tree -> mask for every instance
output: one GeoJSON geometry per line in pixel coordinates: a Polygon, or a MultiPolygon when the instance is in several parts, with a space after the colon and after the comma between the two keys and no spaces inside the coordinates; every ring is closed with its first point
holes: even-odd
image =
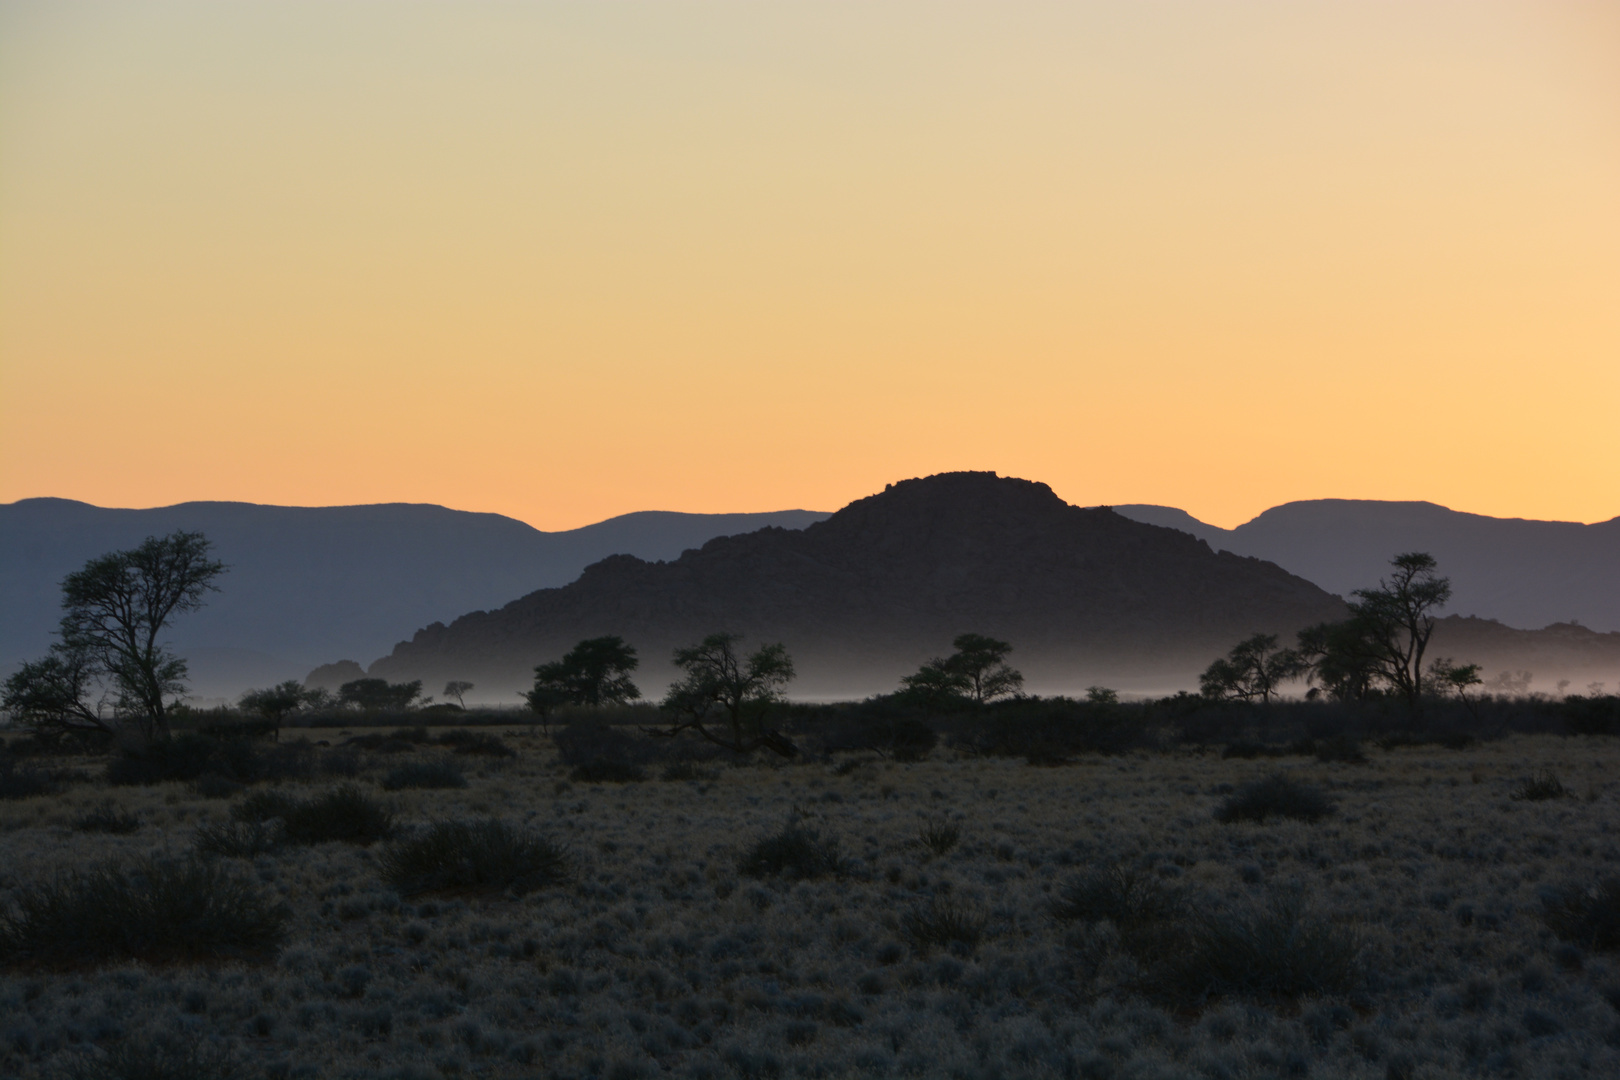
{"type": "Polygon", "coordinates": [[[14,721],[45,737],[107,735],[113,734],[113,722],[106,717],[99,705],[92,706],[89,700],[97,685],[94,664],[84,650],[69,648],[59,642],[45,659],[25,663],[5,681],[3,698],[0,704],[14,721]]]}
{"type": "Polygon", "coordinates": [[[1013,647],[1006,642],[973,633],[964,633],[953,640],[954,654],[942,661],[947,670],[958,673],[967,680],[968,696],[980,703],[1002,696],[1019,694],[1023,683],[1023,675],[1003,662],[1013,647]]]}
{"type": "Polygon", "coordinates": [[[455,698],[459,707],[465,709],[464,695],[475,687],[473,682],[461,680],[452,680],[445,685],[443,692],[445,698],[455,698]]]}
{"type": "Polygon", "coordinates": [[[687,730],[740,754],[764,747],[789,758],[798,751],[791,741],[774,729],[772,721],[784,689],[796,673],[783,643],[764,645],[745,660],[738,655],[739,634],[719,633],[707,636],[699,645],[674,651],[674,664],[685,672],[685,678],[671,686],[660,707],[671,716],[670,727],[655,733],[671,737],[687,730]]]}
{"type": "Polygon", "coordinates": [[[966,704],[970,683],[966,676],[959,671],[951,670],[945,660],[936,658],[922,665],[916,673],[901,678],[902,696],[920,705],[930,713],[966,704]]]}
{"type": "Polygon", "coordinates": [[[225,565],[208,557],[211,544],[200,532],[179,531],[164,537],[148,537],[139,547],[94,558],[62,581],[63,617],[49,658],[26,666],[7,681],[6,708],[23,708],[37,724],[110,730],[102,715],[107,697],[92,707],[86,699],[99,686],[109,691],[115,718],[135,724],[145,738],[169,737],[169,700],[185,694],[186,663],[159,640],[175,616],[200,609],[225,565]]]}
{"type": "Polygon", "coordinates": [[[1215,660],[1200,678],[1200,688],[1204,696],[1218,700],[1252,700],[1258,697],[1263,704],[1268,704],[1280,684],[1305,673],[1306,665],[1299,652],[1291,649],[1279,649],[1277,635],[1255,634],[1232,648],[1227,657],[1215,660]]]}
{"type": "Polygon", "coordinates": [[[594,707],[610,704],[625,704],[641,698],[641,693],[630,678],[630,673],[640,664],[635,649],[617,635],[581,640],[560,660],[535,667],[535,687],[529,703],[544,715],[558,703],[594,707]],[[534,705],[536,698],[547,704],[544,710],[534,705]]]}
{"type": "Polygon", "coordinates": [[[1450,658],[1441,657],[1433,660],[1429,666],[1428,673],[1431,684],[1442,693],[1455,695],[1464,705],[1472,716],[1477,719],[1477,708],[1475,699],[1469,696],[1470,689],[1483,683],[1480,664],[1455,665],[1450,658]]]}
{"type": "Polygon", "coordinates": [[[257,715],[270,724],[280,727],[287,717],[316,706],[323,702],[327,696],[324,690],[307,690],[298,680],[288,680],[269,688],[248,691],[241,696],[238,703],[242,709],[257,715]]]}
{"type": "Polygon", "coordinates": [[[420,695],[422,686],[421,679],[406,683],[392,684],[381,678],[365,678],[345,683],[340,686],[338,700],[341,705],[357,707],[369,714],[385,711],[400,712],[408,710],[420,695]]]}

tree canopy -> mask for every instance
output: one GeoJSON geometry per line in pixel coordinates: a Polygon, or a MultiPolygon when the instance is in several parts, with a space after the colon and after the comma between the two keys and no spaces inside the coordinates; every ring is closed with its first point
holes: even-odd
{"type": "Polygon", "coordinates": [[[544,715],[557,705],[566,704],[594,707],[612,704],[626,704],[641,698],[641,692],[630,677],[639,663],[636,650],[616,634],[579,641],[562,659],[536,666],[534,689],[525,696],[534,710],[544,715]]]}
{"type": "Polygon", "coordinates": [[[775,708],[783,699],[782,691],[795,675],[793,664],[783,643],[766,644],[744,659],[739,652],[740,636],[732,633],[711,634],[696,645],[674,651],[673,661],[686,675],[670,688],[660,706],[671,718],[670,728],[660,733],[672,736],[688,729],[708,740],[740,753],[764,747],[784,756],[794,756],[797,747],[773,727],[775,708]]]}
{"type": "Polygon", "coordinates": [[[915,674],[901,678],[903,693],[929,708],[947,707],[953,702],[970,701],[981,704],[999,697],[1019,694],[1023,683],[1023,675],[1006,664],[1005,659],[1013,649],[1009,643],[975,633],[963,633],[953,640],[954,654],[945,658],[935,658],[922,665],[915,674]]]}

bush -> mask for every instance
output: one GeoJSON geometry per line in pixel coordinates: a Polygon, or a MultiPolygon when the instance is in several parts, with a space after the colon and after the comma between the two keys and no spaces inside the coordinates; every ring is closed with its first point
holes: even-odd
{"type": "Polygon", "coordinates": [[[261,895],[250,881],[230,875],[221,864],[195,861],[177,863],[141,860],[128,869],[106,868],[71,872],[44,883],[22,887],[15,896],[12,909],[0,917],[0,963],[60,967],[134,959],[152,963],[196,960],[261,959],[274,953],[282,941],[288,912],[261,895]]]}
{"type": "Polygon", "coordinates": [[[626,783],[645,781],[648,775],[638,766],[627,762],[604,759],[586,762],[572,769],[569,776],[572,781],[586,783],[626,783]]]}
{"type": "Polygon", "coordinates": [[[569,875],[568,861],[562,848],[494,818],[477,822],[439,822],[420,834],[399,842],[381,855],[379,862],[383,877],[403,895],[445,891],[475,893],[508,892],[519,895],[565,881],[569,875]]]}
{"type": "Polygon", "coordinates": [[[571,724],[557,732],[554,738],[562,764],[571,767],[571,778],[580,782],[630,782],[644,780],[646,775],[643,767],[655,758],[656,752],[649,739],[632,735],[607,725],[582,721],[571,724]]]}
{"type": "Polygon", "coordinates": [[[497,757],[515,757],[517,753],[500,738],[492,734],[456,729],[443,734],[438,738],[439,745],[451,747],[458,754],[497,757]]]}
{"type": "Polygon", "coordinates": [[[284,841],[283,827],[278,820],[256,822],[236,821],[205,824],[198,828],[194,842],[196,851],[199,855],[249,858],[277,850],[284,841]]]}
{"type": "Polygon", "coordinates": [[[1512,799],[1520,801],[1543,801],[1567,796],[1569,792],[1553,773],[1541,772],[1521,782],[1511,795],[1512,799]]]}
{"type": "Polygon", "coordinates": [[[370,733],[345,740],[343,747],[386,753],[407,752],[432,741],[426,726],[396,728],[392,733],[370,733]]]}
{"type": "Polygon", "coordinates": [[[739,861],[739,872],[749,877],[760,878],[782,876],[797,880],[839,875],[845,871],[845,865],[838,852],[839,844],[835,837],[822,838],[817,831],[806,828],[797,821],[790,821],[780,832],[758,840],[739,861]]]}
{"type": "Polygon", "coordinates": [[[76,819],[73,824],[74,829],[81,832],[125,835],[138,831],[141,826],[140,818],[136,815],[123,810],[109,799],[95,808],[76,819]]]}
{"type": "Polygon", "coordinates": [[[1215,996],[1232,995],[1271,1000],[1293,999],[1306,994],[1331,994],[1349,992],[1360,983],[1359,942],[1352,933],[1310,914],[1301,896],[1289,894],[1249,913],[1194,917],[1186,926],[1183,946],[1157,966],[1148,986],[1173,993],[1187,1003],[1198,1003],[1215,996]]]}
{"type": "Polygon", "coordinates": [[[346,784],[310,800],[297,800],[278,792],[257,792],[232,808],[233,819],[246,823],[262,823],[278,817],[283,823],[283,834],[287,842],[304,845],[335,841],[366,845],[391,836],[394,826],[392,813],[355,786],[346,784]]]}
{"type": "Polygon", "coordinates": [[[681,760],[668,765],[661,774],[660,778],[665,781],[716,781],[721,773],[715,769],[701,767],[697,762],[690,760],[681,760]]]}
{"type": "Polygon", "coordinates": [[[113,785],[150,785],[170,781],[193,781],[208,772],[244,781],[255,778],[257,771],[257,750],[250,742],[243,740],[221,740],[187,732],[170,739],[158,739],[124,744],[106,769],[106,780],[113,785]]]}
{"type": "Polygon", "coordinates": [[[244,788],[243,784],[214,773],[206,773],[190,783],[189,789],[192,793],[202,798],[227,799],[239,794],[244,788]]]}
{"type": "Polygon", "coordinates": [[[391,791],[406,789],[451,789],[466,788],[468,783],[459,766],[450,761],[442,760],[407,762],[390,769],[381,782],[384,789],[391,791]]]}
{"type": "Polygon", "coordinates": [[[1595,951],[1614,951],[1620,948],[1620,878],[1610,878],[1590,886],[1569,885],[1543,892],[1543,919],[1559,938],[1595,951]]]}
{"type": "Polygon", "coordinates": [[[0,756],[0,799],[18,799],[54,793],[58,789],[49,774],[31,767],[21,766],[9,755],[0,756]]]}
{"type": "Polygon", "coordinates": [[[1318,761],[1325,763],[1366,764],[1368,760],[1362,748],[1361,739],[1347,733],[1342,733],[1331,737],[1316,740],[1313,747],[1314,755],[1318,761]]]}
{"type": "Polygon", "coordinates": [[[918,955],[925,955],[934,947],[945,947],[957,952],[972,952],[982,939],[988,919],[984,911],[975,905],[945,897],[936,897],[925,905],[911,909],[901,917],[901,931],[918,955]]]}
{"type": "Polygon", "coordinates": [[[1330,815],[1335,807],[1318,787],[1292,780],[1281,774],[1275,774],[1267,778],[1242,785],[1215,810],[1215,819],[1224,823],[1244,821],[1262,822],[1273,816],[1313,822],[1330,815]]]}
{"type": "Polygon", "coordinates": [[[1051,909],[1053,916],[1061,920],[1094,923],[1107,920],[1124,934],[1145,930],[1173,920],[1183,912],[1179,893],[1168,888],[1151,876],[1131,871],[1121,865],[1106,870],[1089,872],[1062,885],[1051,909]]]}

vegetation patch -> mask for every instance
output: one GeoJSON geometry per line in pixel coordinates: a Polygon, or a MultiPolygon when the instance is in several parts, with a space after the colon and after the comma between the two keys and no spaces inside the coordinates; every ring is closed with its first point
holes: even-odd
{"type": "Polygon", "coordinates": [[[64,1080],[231,1080],[246,1075],[228,1048],[206,1040],[198,1034],[161,1033],[153,1036],[134,1036],[120,1041],[109,1048],[86,1047],[69,1063],[63,1074],[64,1080]]]}
{"type": "Polygon", "coordinates": [[[1274,775],[1244,784],[1224,800],[1215,812],[1215,818],[1223,823],[1246,822],[1263,822],[1272,816],[1314,822],[1330,815],[1335,810],[1331,801],[1317,786],[1295,781],[1282,774],[1274,775]]]}
{"type": "Polygon", "coordinates": [[[388,838],[394,830],[393,813],[353,784],[345,784],[312,799],[300,800],[272,791],[254,793],[233,808],[232,815],[239,822],[260,823],[279,818],[283,824],[283,834],[287,842],[302,845],[334,841],[365,845],[388,838]]]}
{"type": "Polygon", "coordinates": [[[73,827],[76,831],[88,833],[101,833],[117,835],[126,835],[139,831],[142,822],[138,816],[119,807],[112,800],[107,800],[73,820],[73,827]]]}
{"type": "Polygon", "coordinates": [[[961,954],[971,953],[983,938],[988,920],[988,914],[977,905],[950,897],[938,897],[908,911],[901,916],[901,931],[906,940],[919,955],[925,955],[935,948],[945,948],[961,954]]]}
{"type": "Polygon", "coordinates": [[[391,791],[406,789],[453,789],[466,788],[468,783],[460,767],[455,762],[444,760],[430,760],[403,763],[389,770],[381,782],[383,789],[391,791]]]}
{"type": "Polygon", "coordinates": [[[1570,885],[1548,890],[1542,896],[1544,920],[1559,938],[1594,951],[1614,951],[1620,948],[1620,878],[1609,878],[1591,885],[1570,885]]]}
{"type": "Polygon", "coordinates": [[[922,847],[936,856],[943,856],[955,847],[961,838],[961,828],[957,823],[944,817],[937,817],[928,819],[919,829],[917,839],[922,847]]]}
{"type": "Polygon", "coordinates": [[[839,851],[839,843],[836,837],[827,837],[795,820],[791,821],[778,832],[757,841],[739,860],[739,872],[753,878],[783,877],[793,880],[801,880],[840,875],[847,869],[839,851]]]}
{"type": "Polygon", "coordinates": [[[210,823],[200,826],[195,834],[194,845],[198,855],[248,858],[273,852],[281,847],[285,839],[282,823],[278,818],[267,821],[233,821],[210,823]]]}
{"type": "Polygon", "coordinates": [[[1570,794],[1557,776],[1548,771],[1542,771],[1521,782],[1511,794],[1511,798],[1518,801],[1542,801],[1564,797],[1570,794]]]}
{"type": "Polygon", "coordinates": [[[516,757],[516,752],[498,736],[482,732],[475,732],[464,729],[455,729],[441,735],[438,740],[439,745],[452,748],[455,753],[465,755],[473,755],[500,758],[516,757]]]}
{"type": "Polygon", "coordinates": [[[406,896],[432,892],[490,893],[503,892],[520,895],[568,880],[570,862],[561,847],[496,818],[473,822],[441,822],[388,848],[378,859],[383,878],[406,896]]]}
{"type": "Polygon", "coordinates": [[[223,864],[200,861],[166,862],[148,859],[124,868],[107,867],[71,873],[18,890],[8,911],[0,916],[0,961],[10,966],[67,967],[132,959],[155,963],[235,959],[262,959],[274,954],[282,941],[289,913],[262,895],[252,882],[229,873],[223,864]]]}
{"type": "Polygon", "coordinates": [[[1290,894],[1248,912],[1196,916],[1187,921],[1175,951],[1150,968],[1153,973],[1143,989],[1170,991],[1185,1004],[1198,1004],[1220,995],[1284,1001],[1302,996],[1346,993],[1361,983],[1360,942],[1353,933],[1309,912],[1302,895],[1290,894]]]}
{"type": "Polygon", "coordinates": [[[1183,912],[1181,895],[1152,876],[1119,865],[1107,869],[1089,872],[1064,883],[1051,907],[1052,915],[1060,920],[1093,923],[1109,921],[1125,935],[1162,925],[1181,916],[1183,912]]]}
{"type": "Polygon", "coordinates": [[[56,793],[57,785],[49,774],[36,768],[20,765],[9,755],[0,756],[0,799],[19,799],[56,793]]]}

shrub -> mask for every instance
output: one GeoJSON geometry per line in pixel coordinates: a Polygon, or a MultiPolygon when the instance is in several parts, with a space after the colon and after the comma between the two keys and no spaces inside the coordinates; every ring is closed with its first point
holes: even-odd
{"type": "Polygon", "coordinates": [[[960,841],[961,831],[959,824],[942,817],[929,820],[920,827],[917,838],[920,845],[938,857],[948,853],[960,841]]]}
{"type": "Polygon", "coordinates": [[[645,781],[646,773],[638,766],[629,762],[607,759],[600,759],[582,763],[572,769],[569,775],[570,779],[576,782],[591,783],[624,783],[645,781]]]}
{"type": "Polygon", "coordinates": [[[77,831],[93,833],[97,832],[118,835],[125,835],[138,831],[141,826],[140,818],[136,815],[123,810],[109,799],[75,820],[72,827],[77,831]]]}
{"type": "Polygon", "coordinates": [[[1273,816],[1283,817],[1312,822],[1322,819],[1333,812],[1333,804],[1318,787],[1292,780],[1281,774],[1275,774],[1267,778],[1242,785],[1215,810],[1215,818],[1224,823],[1244,821],[1262,822],[1273,816]]]}
{"type": "Polygon", "coordinates": [[[390,733],[370,733],[349,738],[343,743],[344,747],[387,753],[409,752],[418,746],[430,743],[431,738],[425,726],[398,728],[390,733]]]}
{"type": "Polygon", "coordinates": [[[839,844],[835,837],[822,838],[818,832],[807,828],[797,821],[791,821],[778,833],[759,839],[739,861],[739,872],[746,876],[758,878],[782,876],[797,880],[840,875],[846,867],[838,852],[839,844]]]}
{"type": "Polygon", "coordinates": [[[554,739],[561,763],[571,768],[571,779],[582,782],[631,782],[645,779],[644,766],[656,756],[649,739],[635,736],[608,725],[583,721],[570,724],[556,733],[554,739]]]}
{"type": "Polygon", "coordinates": [[[901,917],[901,931],[918,955],[926,955],[933,947],[944,947],[960,952],[972,952],[981,940],[988,920],[984,911],[975,905],[945,897],[936,897],[927,904],[911,909],[901,917]]]}
{"type": "Polygon", "coordinates": [[[381,782],[384,789],[391,791],[406,789],[449,789],[466,788],[468,783],[459,766],[453,762],[444,760],[430,760],[404,763],[389,770],[381,782]]]}
{"type": "Polygon", "coordinates": [[[243,784],[214,773],[206,773],[190,783],[188,790],[202,798],[223,799],[230,798],[240,793],[244,788],[243,784]]]}
{"type": "Polygon", "coordinates": [[[1544,920],[1559,938],[1595,951],[1614,951],[1620,948],[1620,878],[1610,878],[1590,886],[1569,885],[1545,891],[1542,896],[1544,920]]]}
{"type": "Polygon", "coordinates": [[[1157,966],[1148,985],[1173,993],[1191,1004],[1224,994],[1281,1001],[1307,994],[1331,994],[1351,991],[1360,983],[1359,942],[1354,934],[1309,913],[1301,895],[1278,897],[1265,906],[1246,913],[1200,916],[1187,921],[1183,946],[1157,966]]]}
{"type": "Polygon", "coordinates": [[[1108,920],[1125,935],[1172,921],[1183,912],[1180,895],[1149,875],[1138,873],[1119,865],[1105,870],[1089,872],[1062,885],[1051,909],[1053,916],[1061,920],[1092,923],[1108,920]]]}
{"type": "Polygon", "coordinates": [[[257,771],[257,750],[250,742],[243,740],[220,740],[193,733],[186,733],[171,738],[125,743],[106,769],[106,780],[113,785],[148,785],[170,781],[194,781],[207,772],[242,780],[254,779],[257,771]]]}
{"type": "Polygon", "coordinates": [[[1342,733],[1331,737],[1316,740],[1313,748],[1316,759],[1324,763],[1367,764],[1368,760],[1362,748],[1361,739],[1346,733],[1342,733]]]}
{"type": "Polygon", "coordinates": [[[499,757],[515,757],[517,753],[500,738],[491,734],[457,729],[442,734],[438,740],[440,745],[451,747],[457,754],[499,757]]]}
{"type": "Polygon", "coordinates": [[[392,813],[357,787],[345,784],[311,800],[297,800],[278,792],[257,792],[232,808],[232,817],[239,822],[260,823],[279,817],[283,823],[283,834],[287,842],[298,844],[312,844],[337,841],[366,845],[391,835],[394,825],[392,813]]]}
{"type": "Polygon", "coordinates": [[[490,819],[477,822],[442,822],[387,849],[378,859],[383,877],[403,895],[443,891],[476,893],[509,892],[519,895],[565,881],[569,874],[568,859],[560,847],[501,821],[490,819]]]}
{"type": "Polygon", "coordinates": [[[194,842],[196,851],[201,855],[249,858],[277,850],[284,841],[283,827],[278,820],[257,822],[236,821],[204,824],[197,829],[194,842]]]}
{"type": "Polygon", "coordinates": [[[54,793],[57,788],[51,777],[47,773],[31,767],[19,766],[8,753],[0,758],[0,799],[18,799],[54,793]]]}
{"type": "Polygon", "coordinates": [[[0,963],[60,967],[132,959],[150,962],[264,958],[279,948],[288,916],[284,907],[269,902],[248,880],[233,876],[219,863],[142,860],[125,869],[111,867],[71,872],[44,883],[22,887],[15,896],[12,909],[0,917],[0,963]]]}
{"type": "Polygon", "coordinates": [[[720,772],[715,769],[701,767],[697,762],[690,760],[681,760],[670,764],[663,771],[660,778],[665,781],[712,781],[718,779],[720,772]]]}
{"type": "Polygon", "coordinates": [[[1520,801],[1541,801],[1564,797],[1570,793],[1552,772],[1540,772],[1521,782],[1511,795],[1512,799],[1520,801]]]}

